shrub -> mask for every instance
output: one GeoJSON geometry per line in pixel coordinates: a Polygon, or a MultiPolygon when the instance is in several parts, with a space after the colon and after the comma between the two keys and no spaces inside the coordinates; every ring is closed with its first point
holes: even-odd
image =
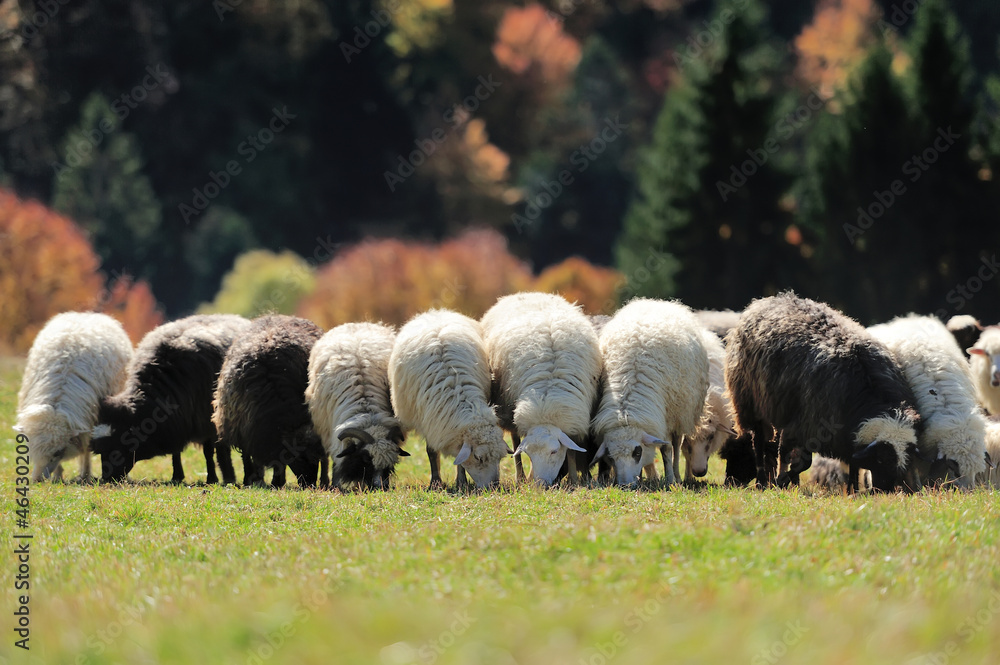
{"type": "Polygon", "coordinates": [[[230,313],[252,318],[265,313],[290,314],[296,311],[301,300],[313,290],[315,283],[314,269],[303,258],[288,250],[277,253],[266,250],[252,250],[237,257],[232,269],[223,278],[222,287],[212,302],[203,304],[198,311],[202,313],[230,313]]]}
{"type": "Polygon", "coordinates": [[[623,275],[614,269],[597,266],[579,257],[570,257],[559,263],[546,268],[535,280],[534,290],[559,294],[571,302],[578,302],[588,314],[611,314],[617,306],[616,290],[624,281],[623,275]]]}

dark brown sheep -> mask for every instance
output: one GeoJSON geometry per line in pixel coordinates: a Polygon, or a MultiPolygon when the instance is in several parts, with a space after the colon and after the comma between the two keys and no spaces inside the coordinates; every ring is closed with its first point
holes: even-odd
{"type": "MultiPolygon", "coordinates": [[[[317,464],[328,461],[319,438],[314,429],[304,396],[308,379],[307,371],[310,351],[324,331],[306,319],[280,315],[267,315],[253,320],[249,328],[235,340],[227,355],[221,371],[215,395],[213,421],[218,429],[220,450],[234,448],[241,452],[244,466],[244,485],[263,485],[265,467],[273,468],[272,487],[279,488],[285,484],[285,467],[290,467],[301,487],[315,486],[317,478],[317,464]]],[[[328,466],[324,464],[323,485],[329,484],[326,475],[328,466]]]]}
{"type": "MultiPolygon", "coordinates": [[[[212,420],[212,399],[216,380],[226,353],[236,336],[250,326],[250,321],[235,315],[200,315],[185,318],[162,325],[151,331],[141,340],[130,363],[125,388],[119,394],[105,398],[100,404],[92,449],[102,457],[102,482],[122,482],[137,461],[164,455],[173,455],[173,482],[181,483],[185,477],[179,454],[189,442],[201,443],[206,461],[208,483],[218,483],[214,459],[217,437],[212,420]]],[[[224,483],[235,483],[235,476],[228,450],[220,450],[218,455],[224,483]]]]}
{"type": "Polygon", "coordinates": [[[776,430],[780,433],[778,453],[783,466],[793,464],[790,482],[798,481],[798,473],[808,468],[813,451],[871,471],[875,488],[892,491],[916,448],[920,417],[914,407],[915,401],[902,372],[888,351],[855,321],[824,304],[786,293],[754,301],[742,314],[739,326],[729,334],[726,357],[726,378],[736,412],[739,432],[752,434],[759,485],[768,486],[775,481],[775,468],[765,460],[767,445],[776,430]]]}

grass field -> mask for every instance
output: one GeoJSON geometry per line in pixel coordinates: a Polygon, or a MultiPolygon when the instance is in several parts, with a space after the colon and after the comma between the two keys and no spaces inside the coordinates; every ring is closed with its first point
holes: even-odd
{"type": "MultiPolygon", "coordinates": [[[[804,489],[762,492],[719,488],[722,465],[712,466],[709,486],[696,490],[657,491],[504,489],[471,497],[424,491],[429,471],[419,442],[411,439],[393,492],[361,494],[203,486],[204,464],[199,451],[187,450],[184,464],[194,487],[171,487],[169,459],[141,463],[126,488],[49,484],[31,487],[31,651],[14,648],[16,557],[5,556],[2,663],[305,663],[442,664],[773,663],[1000,663],[1000,513],[994,493],[927,493],[914,496],[831,496],[804,489]]],[[[0,359],[0,487],[8,513],[2,521],[8,552],[14,548],[14,443],[12,430],[20,365],[0,359]]],[[[78,464],[71,460],[65,474],[75,476],[78,464]]]]}

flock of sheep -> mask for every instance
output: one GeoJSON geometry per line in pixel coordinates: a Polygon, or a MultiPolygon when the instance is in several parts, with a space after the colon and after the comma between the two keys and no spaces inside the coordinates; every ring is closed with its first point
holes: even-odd
{"type": "Polygon", "coordinates": [[[458,489],[498,484],[502,459],[514,454],[518,484],[526,481],[521,455],[531,458],[531,482],[588,484],[595,464],[598,482],[634,486],[641,478],[658,482],[660,459],[664,484],[681,482],[680,455],[685,455],[685,480],[705,476],[713,453],[726,459],[726,483],[786,486],[811,467],[818,482],[889,491],[944,484],[993,484],[991,456],[1000,461],[1000,398],[1000,326],[983,329],[970,317],[955,317],[947,327],[933,317],[909,316],[867,329],[829,306],[786,293],[753,301],[744,312],[696,312],[677,302],[635,298],[612,316],[588,316],[557,294],[521,293],[502,298],[478,321],[449,310],[432,310],[414,317],[399,330],[376,323],[348,323],[326,332],[303,318],[267,314],[251,321],[232,315],[195,315],[156,327],[133,349],[120,323],[101,313],[65,313],[52,318],[37,336],[29,354],[19,398],[16,430],[28,438],[35,480],[62,477],[61,461],[81,456],[81,479],[90,480],[90,452],[101,455],[101,481],[123,481],[137,461],[171,454],[175,483],[185,479],[179,453],[191,442],[203,446],[209,483],[217,483],[215,455],[224,483],[236,483],[230,450],[242,453],[245,485],[263,485],[265,468],[273,469],[271,486],[282,487],[289,467],[301,486],[330,485],[337,487],[388,488],[410,430],[425,438],[433,488],[444,488],[439,457],[454,458],[458,489]]]}

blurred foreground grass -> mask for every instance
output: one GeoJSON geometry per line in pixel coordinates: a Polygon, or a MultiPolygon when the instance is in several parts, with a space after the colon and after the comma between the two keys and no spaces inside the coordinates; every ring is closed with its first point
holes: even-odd
{"type": "MultiPolygon", "coordinates": [[[[994,493],[845,497],[798,491],[731,490],[718,487],[665,492],[624,492],[616,489],[540,491],[524,487],[465,497],[423,490],[429,474],[423,452],[412,439],[393,492],[361,494],[203,486],[204,460],[197,449],[185,452],[185,467],[194,487],[170,487],[168,458],[139,464],[128,487],[41,485],[32,487],[31,651],[13,648],[14,557],[5,558],[2,663],[469,663],[481,664],[727,663],[995,663],[1000,661],[999,511],[994,493]]],[[[13,549],[14,454],[12,432],[19,366],[0,363],[0,488],[9,512],[2,520],[8,550],[13,549]]],[[[710,480],[718,484],[722,466],[714,465],[710,480]]],[[[76,461],[70,461],[65,477],[77,475],[76,461]]]]}

